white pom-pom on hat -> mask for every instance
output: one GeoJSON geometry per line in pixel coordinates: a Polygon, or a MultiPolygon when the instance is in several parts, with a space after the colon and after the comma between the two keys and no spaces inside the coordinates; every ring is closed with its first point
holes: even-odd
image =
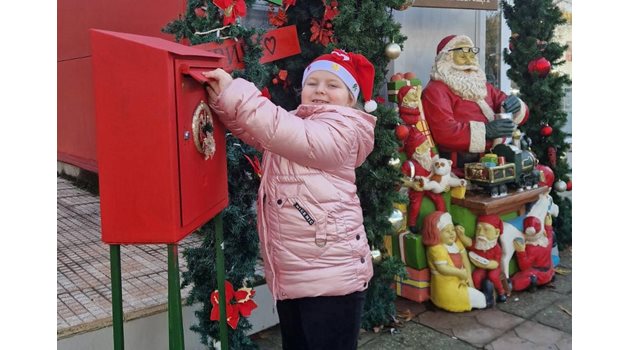
{"type": "Polygon", "coordinates": [[[370,113],[376,110],[377,108],[377,103],[373,100],[368,100],[364,105],[364,110],[369,113],[370,113]]]}

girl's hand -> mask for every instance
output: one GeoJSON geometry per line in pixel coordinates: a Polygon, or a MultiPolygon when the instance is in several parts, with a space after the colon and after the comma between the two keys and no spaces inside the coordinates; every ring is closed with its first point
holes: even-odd
{"type": "Polygon", "coordinates": [[[233,78],[226,72],[222,68],[218,68],[211,71],[201,73],[209,80],[208,85],[206,89],[208,93],[210,104],[216,104],[218,97],[225,88],[232,82],[233,78]]]}

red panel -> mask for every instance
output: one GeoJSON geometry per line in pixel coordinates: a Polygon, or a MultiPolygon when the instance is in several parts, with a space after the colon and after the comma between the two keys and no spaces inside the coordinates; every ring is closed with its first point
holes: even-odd
{"type": "Polygon", "coordinates": [[[178,18],[178,15],[185,13],[186,5],[186,0],[88,0],[58,0],[57,16],[58,30],[58,61],[84,57],[91,55],[89,37],[89,29],[93,28],[158,37],[172,41],[174,36],[160,32],[164,26],[171,21],[178,18]]]}
{"type": "Polygon", "coordinates": [[[185,12],[186,0],[89,0],[59,0],[57,9],[58,37],[57,43],[58,67],[58,132],[57,136],[58,159],[92,171],[97,171],[94,110],[92,91],[91,52],[89,38],[89,28],[96,28],[156,36],[172,41],[174,36],[161,33],[161,29],[169,22],[185,12]]]}
{"type": "Polygon", "coordinates": [[[96,140],[95,121],[93,116],[94,110],[91,58],[84,58],[57,63],[58,76],[57,133],[57,139],[58,159],[67,163],[74,164],[84,169],[92,171],[97,171],[96,152],[96,140]]]}
{"type": "Polygon", "coordinates": [[[102,241],[112,244],[176,243],[199,226],[207,221],[227,205],[227,183],[224,129],[218,129],[216,158],[209,162],[199,159],[197,150],[177,140],[183,136],[183,126],[178,127],[178,119],[187,117],[189,125],[193,114],[187,112],[194,109],[200,98],[205,98],[205,90],[200,83],[190,79],[190,88],[182,86],[179,72],[175,68],[176,56],[186,62],[203,62],[208,69],[217,68],[220,62],[216,55],[202,59],[193,56],[209,56],[205,52],[184,47],[173,47],[172,43],[129,34],[94,31],[93,38],[95,99],[101,207],[102,241]],[[173,51],[191,53],[191,58],[173,55],[173,51]],[[189,184],[199,184],[199,188],[182,191],[189,184]],[[211,192],[207,184],[219,189],[211,192]],[[189,169],[180,175],[180,162],[182,169],[189,169]],[[181,217],[184,210],[186,218],[181,217]]]}

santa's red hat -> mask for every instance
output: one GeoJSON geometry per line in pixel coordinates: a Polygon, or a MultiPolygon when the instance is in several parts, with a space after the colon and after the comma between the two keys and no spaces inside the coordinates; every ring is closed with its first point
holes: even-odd
{"type": "Polygon", "coordinates": [[[525,234],[529,235],[533,235],[541,231],[542,225],[540,219],[534,216],[527,216],[524,220],[523,225],[523,229],[525,234]]]}
{"type": "Polygon", "coordinates": [[[417,147],[427,141],[427,137],[423,134],[419,132],[412,132],[405,141],[404,146],[404,150],[407,156],[407,158],[411,159],[417,147]]]}
{"type": "Polygon", "coordinates": [[[501,235],[503,232],[503,222],[498,215],[482,215],[477,218],[477,223],[485,223],[489,224],[498,229],[499,229],[501,235]]]}
{"type": "Polygon", "coordinates": [[[440,41],[437,47],[436,54],[438,55],[442,52],[447,52],[452,49],[453,49],[456,43],[464,41],[471,46],[475,46],[471,38],[465,35],[449,35],[440,41]]]}
{"type": "Polygon", "coordinates": [[[377,107],[376,101],[372,100],[372,95],[375,73],[374,67],[370,61],[362,55],[337,49],[335,49],[329,54],[325,54],[317,58],[305,69],[303,77],[302,86],[304,86],[306,80],[309,75],[316,71],[326,71],[334,74],[342,80],[352,93],[356,103],[360,91],[365,101],[364,108],[366,112],[373,112],[377,107]]]}

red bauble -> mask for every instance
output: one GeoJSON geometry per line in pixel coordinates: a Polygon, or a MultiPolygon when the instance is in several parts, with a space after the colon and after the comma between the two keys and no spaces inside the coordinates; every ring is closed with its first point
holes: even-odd
{"type": "Polygon", "coordinates": [[[408,137],[409,133],[409,129],[407,126],[403,125],[397,125],[395,129],[395,133],[398,140],[404,140],[408,137]]]}
{"type": "Polygon", "coordinates": [[[548,166],[540,164],[536,165],[536,169],[540,171],[540,181],[538,182],[539,186],[547,186],[551,188],[554,182],[555,178],[555,176],[552,170],[548,166]]]}
{"type": "Polygon", "coordinates": [[[551,63],[546,59],[544,57],[540,57],[540,58],[530,61],[528,65],[528,70],[530,74],[535,75],[536,75],[543,78],[547,76],[547,75],[550,71],[551,67],[551,63]]]}
{"type": "Polygon", "coordinates": [[[569,179],[566,183],[566,189],[567,191],[571,191],[572,189],[572,181],[570,180],[569,179]]]}
{"type": "Polygon", "coordinates": [[[543,136],[547,137],[551,135],[553,131],[552,127],[547,124],[540,129],[540,134],[543,136]]]}

